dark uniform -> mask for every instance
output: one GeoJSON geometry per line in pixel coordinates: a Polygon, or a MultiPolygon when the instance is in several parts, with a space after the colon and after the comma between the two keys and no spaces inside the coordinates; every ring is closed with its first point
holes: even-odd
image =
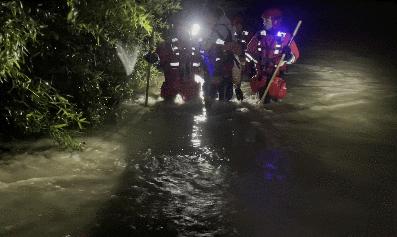
{"type": "Polygon", "coordinates": [[[205,97],[215,99],[218,93],[219,100],[229,101],[233,97],[233,92],[232,71],[234,64],[234,53],[224,47],[233,41],[233,36],[231,24],[225,15],[219,17],[216,23],[213,27],[209,36],[206,41],[204,57],[206,68],[205,72],[204,93],[205,97]]]}
{"type": "Polygon", "coordinates": [[[235,93],[238,100],[243,100],[244,96],[242,90],[240,89],[242,80],[243,82],[245,77],[249,79],[255,74],[255,67],[253,62],[248,58],[246,58],[245,54],[247,47],[248,43],[252,37],[254,35],[244,28],[243,18],[241,16],[237,16],[233,18],[233,23],[235,40],[238,44],[240,48],[239,54],[237,52],[238,60],[238,64],[237,62],[238,69],[236,73],[239,73],[239,75],[234,75],[233,82],[236,88],[235,93]]]}

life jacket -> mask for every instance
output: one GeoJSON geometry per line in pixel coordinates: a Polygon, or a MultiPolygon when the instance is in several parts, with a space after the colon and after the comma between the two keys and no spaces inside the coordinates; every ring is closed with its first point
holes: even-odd
{"type": "Polygon", "coordinates": [[[160,59],[160,65],[164,71],[166,78],[168,73],[169,74],[180,79],[186,80],[189,75],[199,72],[199,68],[202,67],[202,59],[200,53],[199,48],[190,44],[190,42],[183,44],[179,39],[175,37],[169,41],[165,42],[161,45],[157,51],[160,59]]]}
{"type": "Polygon", "coordinates": [[[195,44],[191,41],[187,41],[181,48],[182,52],[182,57],[181,61],[182,65],[181,72],[182,74],[180,86],[179,93],[184,101],[187,101],[192,99],[198,97],[200,89],[200,84],[194,80],[194,76],[199,73],[202,66],[202,58],[200,53],[199,46],[195,44]]]}
{"type": "Polygon", "coordinates": [[[170,77],[174,77],[172,79],[179,79],[179,76],[181,64],[180,62],[181,56],[180,47],[178,38],[174,38],[169,41],[163,42],[157,50],[157,54],[159,55],[160,61],[160,65],[161,67],[164,71],[166,79],[171,79],[170,77]]]}
{"type": "Polygon", "coordinates": [[[259,32],[259,34],[257,34],[258,40],[257,49],[258,53],[260,56],[260,63],[261,65],[265,65],[269,63],[277,64],[281,58],[282,50],[282,49],[286,44],[287,38],[287,33],[281,31],[269,32],[265,30],[259,32]]]}
{"type": "MultiPolygon", "coordinates": [[[[255,35],[253,39],[254,41],[251,40],[249,47],[249,51],[255,55],[255,58],[249,54],[246,54],[249,61],[254,61],[256,67],[257,75],[251,79],[250,85],[253,92],[258,92],[262,88],[267,85],[267,81],[269,80],[281,58],[282,54],[282,49],[286,44],[288,37],[287,33],[280,31],[270,31],[262,30],[255,35]],[[252,45],[253,42],[257,45],[252,45]]],[[[271,91],[269,91],[269,95],[280,99],[285,96],[286,92],[286,88],[285,83],[281,78],[277,77],[277,80],[273,81],[271,87],[271,91]]]]}
{"type": "Polygon", "coordinates": [[[203,66],[203,59],[201,55],[200,49],[198,45],[192,45],[191,50],[191,59],[190,64],[192,71],[192,73],[197,74],[200,72],[200,68],[204,67],[203,66]]]}
{"type": "Polygon", "coordinates": [[[283,99],[286,96],[287,92],[286,82],[280,77],[275,77],[271,85],[270,84],[269,90],[268,92],[271,97],[279,99],[283,99]]]}

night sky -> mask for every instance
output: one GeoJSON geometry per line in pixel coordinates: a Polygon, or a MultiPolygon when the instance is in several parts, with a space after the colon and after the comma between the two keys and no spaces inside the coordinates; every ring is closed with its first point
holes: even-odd
{"type": "MultiPolygon", "coordinates": [[[[301,30],[296,39],[302,50],[303,57],[306,50],[310,50],[311,47],[325,47],[329,49],[342,50],[354,52],[359,56],[364,56],[368,58],[372,58],[384,64],[390,65],[390,70],[397,65],[397,41],[395,35],[397,20],[397,4],[390,1],[301,1],[267,1],[267,4],[262,1],[253,0],[250,7],[247,10],[247,15],[259,17],[261,11],[269,5],[279,6],[284,12],[284,20],[288,27],[293,29],[298,19],[303,19],[303,24],[301,30]]],[[[260,21],[251,19],[251,25],[260,24],[260,21]]]]}
{"type": "MultiPolygon", "coordinates": [[[[281,8],[284,12],[284,21],[288,27],[293,29],[298,19],[303,19],[303,25],[300,33],[295,40],[303,47],[310,47],[311,44],[324,44],[332,48],[347,48],[351,51],[356,51],[360,54],[370,55],[377,54],[378,56],[382,55],[390,63],[394,63],[395,55],[397,51],[395,34],[397,22],[397,4],[390,1],[320,1],[314,1],[308,0],[299,2],[288,0],[269,1],[250,0],[246,1],[225,1],[235,5],[247,8],[241,12],[246,15],[246,20],[249,22],[248,29],[255,31],[261,26],[260,15],[263,9],[269,6],[276,6],[281,8]]],[[[236,14],[232,11],[229,15],[236,14]]]]}

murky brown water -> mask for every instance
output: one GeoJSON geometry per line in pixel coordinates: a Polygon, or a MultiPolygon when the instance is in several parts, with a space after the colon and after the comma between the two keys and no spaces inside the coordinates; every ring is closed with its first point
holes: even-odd
{"type": "Polygon", "coordinates": [[[217,103],[206,110],[201,103],[169,105],[158,102],[147,110],[135,105],[127,105],[127,120],[86,138],[88,149],[81,153],[69,153],[34,142],[25,144],[21,148],[1,153],[0,172],[0,235],[9,236],[348,236],[392,236],[396,234],[396,149],[394,142],[397,131],[396,87],[389,74],[379,74],[378,65],[371,60],[340,52],[313,49],[299,64],[291,68],[288,79],[289,95],[282,103],[272,104],[265,110],[255,107],[255,96],[248,96],[247,102],[217,103]]]}

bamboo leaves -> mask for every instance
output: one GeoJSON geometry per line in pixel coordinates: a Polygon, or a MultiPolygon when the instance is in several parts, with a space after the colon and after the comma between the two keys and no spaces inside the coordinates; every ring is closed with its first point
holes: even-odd
{"type": "Polygon", "coordinates": [[[166,20],[168,15],[180,8],[178,0],[144,0],[140,1],[130,0],[109,1],[105,0],[66,0],[37,2],[25,0],[5,0],[0,3],[0,132],[31,134],[49,133],[60,144],[76,148],[80,145],[72,138],[75,131],[79,131],[87,126],[98,126],[111,116],[112,112],[122,100],[126,99],[142,86],[145,64],[140,53],[132,76],[126,76],[114,46],[119,42],[123,42],[130,50],[139,47],[143,53],[148,50],[146,42],[149,35],[154,33],[156,41],[160,40],[161,30],[167,28],[166,20]]]}
{"type": "Polygon", "coordinates": [[[0,83],[2,83],[9,78],[16,76],[20,70],[27,52],[26,45],[30,42],[35,42],[38,32],[38,26],[36,22],[25,14],[23,10],[22,3],[19,1],[8,1],[0,5],[0,25],[3,25],[0,29],[0,83]]]}

